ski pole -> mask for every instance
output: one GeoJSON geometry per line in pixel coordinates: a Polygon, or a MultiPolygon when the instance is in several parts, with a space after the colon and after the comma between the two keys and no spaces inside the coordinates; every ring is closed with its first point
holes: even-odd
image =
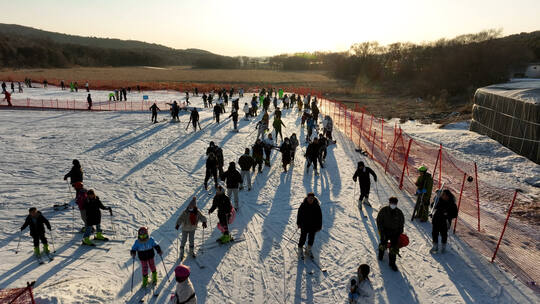
{"type": "Polygon", "coordinates": [[[109,212],[111,217],[110,216],[111,225],[113,232],[113,233],[116,237],[116,232],[113,220],[113,215],[112,208],[109,208],[109,212]]]}
{"type": "Polygon", "coordinates": [[[354,188],[353,201],[353,205],[356,199],[356,189],[357,185],[356,187],[356,181],[354,181],[354,188]]]}
{"type": "Polygon", "coordinates": [[[71,198],[72,200],[74,198],[73,195],[71,188],[71,187],[68,181],[66,179],[66,181],[68,188],[71,198]]]}
{"type": "Polygon", "coordinates": [[[169,277],[169,275],[166,269],[162,255],[160,253],[159,257],[160,256],[164,270],[167,277],[167,282],[170,282],[169,277]]]}
{"type": "Polygon", "coordinates": [[[49,230],[49,231],[51,238],[51,244],[53,248],[53,253],[56,253],[54,242],[53,234],[51,230],[49,230]]]}
{"type": "Polygon", "coordinates": [[[72,233],[75,234],[74,225],[74,216],[75,218],[74,213],[75,215],[74,207],[74,203],[72,206],[72,233]]]}
{"type": "Polygon", "coordinates": [[[135,258],[133,255],[132,262],[132,269],[131,284],[131,290],[130,292],[134,291],[133,290],[133,286],[134,270],[134,266],[135,258]]]}
{"type": "Polygon", "coordinates": [[[19,247],[21,239],[22,231],[21,229],[19,232],[19,238],[16,251],[15,252],[16,255],[18,252],[19,247]]]}

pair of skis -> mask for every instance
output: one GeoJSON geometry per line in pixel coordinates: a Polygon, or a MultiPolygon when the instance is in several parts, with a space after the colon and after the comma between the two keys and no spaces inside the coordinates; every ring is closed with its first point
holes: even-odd
{"type": "MultiPolygon", "coordinates": [[[[323,267],[315,260],[314,256],[310,251],[310,254],[307,259],[303,253],[300,255],[300,259],[304,262],[307,260],[311,261],[311,263],[315,265],[322,273],[327,273],[327,269],[323,267]]],[[[308,272],[311,275],[315,274],[314,273],[314,271],[312,270],[308,272]]]]}
{"type": "MultiPolygon", "coordinates": [[[[45,263],[42,258],[43,254],[39,254],[41,255],[35,255],[37,261],[39,265],[41,265],[45,263]]],[[[49,263],[53,261],[54,259],[53,255],[49,252],[50,253],[44,253],[48,259],[48,261],[49,263]]]]}

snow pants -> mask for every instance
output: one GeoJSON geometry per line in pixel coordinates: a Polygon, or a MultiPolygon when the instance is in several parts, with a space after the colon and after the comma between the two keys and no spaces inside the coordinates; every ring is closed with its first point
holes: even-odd
{"type": "MultiPolygon", "coordinates": [[[[87,238],[85,237],[90,237],[90,236],[92,232],[92,226],[86,226],[84,234],[84,236],[82,237],[87,238]]],[[[96,227],[96,232],[102,232],[102,230],[100,224],[97,224],[96,227]]]]}
{"type": "Polygon", "coordinates": [[[217,188],[218,183],[217,178],[217,168],[206,168],[206,173],[204,182],[205,186],[212,175],[213,176],[215,185],[217,188]]]}
{"type": "Polygon", "coordinates": [[[263,159],[262,155],[255,155],[253,156],[255,163],[254,161],[253,168],[253,172],[258,164],[258,171],[260,172],[262,171],[262,167],[263,159]]]}
{"type": "Polygon", "coordinates": [[[395,265],[396,259],[397,254],[399,254],[399,249],[398,244],[399,234],[388,235],[382,234],[381,233],[380,239],[381,237],[381,242],[379,246],[379,260],[382,260],[385,251],[388,245],[388,241],[390,241],[389,260],[389,264],[391,265],[395,265]]]}
{"type": "Polygon", "coordinates": [[[48,242],[45,236],[45,234],[40,234],[42,235],[32,235],[33,241],[34,248],[39,246],[39,242],[41,239],[42,244],[46,245],[48,242]]]}
{"type": "Polygon", "coordinates": [[[225,232],[228,232],[228,222],[229,214],[225,213],[222,213],[218,212],[218,216],[219,224],[221,225],[225,232]]]}
{"type": "Polygon", "coordinates": [[[181,246],[181,250],[183,253],[188,237],[189,239],[189,248],[192,252],[194,248],[194,242],[195,230],[191,231],[184,231],[183,229],[182,233],[181,246]]]}
{"type": "Polygon", "coordinates": [[[264,150],[265,156],[265,164],[266,166],[270,166],[270,158],[272,149],[270,148],[266,148],[265,146],[264,150]]]}
{"type": "Polygon", "coordinates": [[[442,219],[434,219],[432,223],[432,237],[433,243],[438,243],[439,234],[440,234],[442,243],[445,244],[447,243],[448,229],[448,224],[446,220],[442,219]]]}
{"type": "Polygon", "coordinates": [[[80,209],[80,211],[81,219],[82,219],[85,226],[85,227],[89,225],[87,225],[87,221],[86,210],[84,209],[80,209]]]}
{"type": "Polygon", "coordinates": [[[266,128],[262,126],[259,126],[257,134],[257,139],[262,138],[264,139],[264,135],[265,131],[266,128]]]}
{"type": "Polygon", "coordinates": [[[249,170],[244,171],[244,170],[241,171],[242,183],[242,188],[243,186],[245,181],[247,180],[247,183],[248,189],[251,189],[251,174],[249,170]]]}
{"type": "Polygon", "coordinates": [[[306,237],[307,238],[309,247],[310,246],[312,246],[314,242],[316,231],[310,231],[306,229],[301,229],[301,232],[299,241],[298,245],[299,247],[303,247],[306,241],[306,237]]]}
{"type": "Polygon", "coordinates": [[[314,172],[318,171],[317,170],[317,158],[313,159],[309,158],[307,158],[307,169],[305,170],[309,169],[310,165],[313,164],[314,172]]]}
{"type": "Polygon", "coordinates": [[[151,117],[151,121],[155,123],[157,123],[157,112],[155,113],[153,112],[151,117]]]}
{"type": "Polygon", "coordinates": [[[361,203],[364,198],[368,199],[369,198],[370,188],[370,183],[366,183],[364,184],[360,183],[360,195],[359,200],[361,203]]]}
{"type": "Polygon", "coordinates": [[[278,133],[280,137],[283,142],[283,137],[281,128],[278,129],[274,129],[276,142],[277,142],[278,135],[278,133]]]}
{"type": "Polygon", "coordinates": [[[233,197],[234,205],[234,206],[237,210],[239,206],[239,195],[238,197],[239,189],[237,188],[227,188],[227,195],[229,198],[233,197]],[[232,193],[232,197],[231,195],[232,193]]]}
{"type": "Polygon", "coordinates": [[[152,258],[148,260],[141,260],[142,272],[143,276],[147,276],[148,274],[148,268],[150,268],[151,272],[155,272],[156,270],[155,261],[154,263],[154,258],[152,258]]]}

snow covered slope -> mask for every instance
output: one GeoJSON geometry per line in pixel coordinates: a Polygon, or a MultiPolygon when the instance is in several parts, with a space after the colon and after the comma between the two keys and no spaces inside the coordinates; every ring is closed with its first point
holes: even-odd
{"type": "MultiPolygon", "coordinates": [[[[181,111],[180,124],[170,123],[165,115],[160,114],[160,124],[150,124],[149,114],[134,113],[1,110],[0,115],[0,239],[0,288],[23,286],[26,281],[36,280],[35,294],[39,303],[137,303],[141,295],[137,291],[141,282],[140,264],[135,263],[135,291],[130,292],[132,265],[129,252],[139,226],[146,225],[164,250],[165,267],[169,275],[177,260],[175,221],[193,196],[198,197],[198,205],[206,213],[213,198],[202,187],[206,148],[211,140],[223,147],[225,162],[237,161],[243,150],[255,141],[254,122],[239,121],[240,133],[231,132],[230,118],[216,126],[209,110],[201,111],[202,132],[185,131],[188,115],[181,111]],[[92,249],[79,246],[82,235],[72,233],[72,210],[53,211],[52,205],[71,201],[70,192],[62,177],[69,169],[73,157],[81,161],[85,174],[85,185],[95,190],[105,204],[114,207],[114,234],[109,215],[103,215],[105,234],[115,240],[92,249]],[[24,230],[18,254],[15,254],[20,228],[30,206],[37,206],[52,223],[56,258],[51,262],[38,266],[32,256],[31,239],[24,230]]],[[[200,303],[345,303],[347,293],[344,288],[360,263],[368,263],[372,268],[371,279],[375,288],[377,303],[537,303],[539,299],[532,291],[477,254],[458,239],[450,237],[450,249],[445,255],[429,255],[431,225],[407,221],[405,229],[412,243],[402,250],[397,262],[401,272],[389,270],[387,256],[383,262],[377,262],[375,251],[379,241],[375,225],[376,210],[393,194],[399,198],[399,206],[409,218],[414,200],[403,195],[378,167],[356,152],[347,139],[335,134],[339,143],[329,148],[326,166],[318,177],[305,173],[303,153],[299,147],[294,169],[282,174],[278,152],[272,158],[273,166],[254,176],[254,188],[240,193],[240,210],[232,227],[233,235],[246,240],[231,245],[217,246],[215,240],[219,235],[216,214],[210,215],[211,227],[197,230],[195,241],[206,249],[197,257],[204,269],[188,259],[185,263],[193,268],[191,277],[200,303]],[[298,235],[295,223],[298,206],[308,191],[314,191],[320,200],[323,213],[323,229],[316,237],[314,251],[326,273],[321,272],[312,262],[298,262],[295,251],[298,235]],[[379,175],[379,183],[371,189],[374,209],[366,211],[367,218],[361,217],[354,202],[355,186],[351,179],[358,160],[365,160],[379,175]]],[[[175,285],[173,277],[168,283],[161,262],[158,267],[162,291],[158,297],[148,297],[150,303],[166,303],[175,285]]],[[[296,110],[284,110],[285,134],[297,133],[303,138],[296,110]]],[[[75,229],[82,225],[79,215],[75,213],[75,229]]],[[[201,104],[201,99],[193,98],[196,104],[201,104]]]]}

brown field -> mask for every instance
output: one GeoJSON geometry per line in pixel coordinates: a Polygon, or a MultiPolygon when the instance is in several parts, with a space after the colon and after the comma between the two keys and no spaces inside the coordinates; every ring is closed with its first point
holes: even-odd
{"type": "Polygon", "coordinates": [[[242,86],[306,87],[315,89],[322,92],[327,98],[341,101],[350,108],[365,107],[367,111],[381,117],[389,118],[398,117],[404,119],[418,119],[428,122],[448,123],[452,121],[469,119],[471,106],[468,101],[460,101],[451,103],[431,100],[422,102],[416,102],[414,97],[393,96],[385,94],[379,89],[356,85],[334,79],[321,71],[311,71],[291,72],[267,70],[219,69],[195,69],[188,66],[173,66],[164,68],[146,67],[82,67],[59,69],[24,69],[14,70],[4,69],[0,70],[0,80],[15,80],[22,81],[25,77],[29,77],[35,81],[46,79],[52,82],[62,80],[69,81],[77,81],[80,85],[87,81],[92,85],[102,84],[106,87],[122,85],[115,82],[144,83],[158,83],[162,82],[171,83],[223,84],[242,86]],[[449,115],[454,112],[459,112],[459,115],[449,115]]]}

